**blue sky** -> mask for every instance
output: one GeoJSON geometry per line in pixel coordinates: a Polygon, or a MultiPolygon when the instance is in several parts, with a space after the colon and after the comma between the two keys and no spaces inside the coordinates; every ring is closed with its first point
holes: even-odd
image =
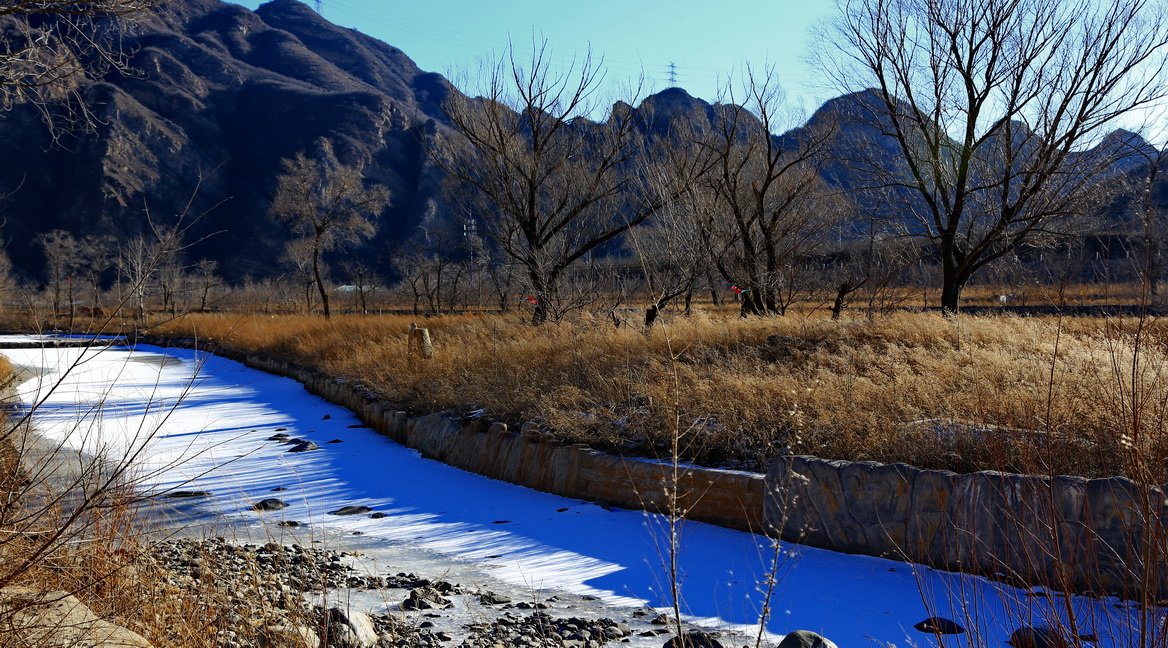
{"type": "MultiPolygon", "coordinates": [[[[604,57],[608,80],[615,93],[643,70],[650,93],[669,87],[669,62],[676,63],[677,85],[708,101],[716,100],[729,75],[740,73],[746,62],[757,68],[769,63],[775,66],[781,83],[793,99],[802,100],[809,112],[834,93],[815,86],[814,74],[802,60],[806,52],[809,26],[834,14],[833,0],[737,0],[725,3],[691,0],[594,0],[590,2],[567,2],[546,0],[322,0],[324,17],[335,23],[360,30],[401,49],[424,70],[449,74],[476,68],[479,59],[503,52],[509,40],[529,48],[533,36],[546,38],[556,57],[566,61],[590,48],[604,57]]],[[[238,3],[253,9],[264,3],[260,0],[249,0],[238,3]]]]}

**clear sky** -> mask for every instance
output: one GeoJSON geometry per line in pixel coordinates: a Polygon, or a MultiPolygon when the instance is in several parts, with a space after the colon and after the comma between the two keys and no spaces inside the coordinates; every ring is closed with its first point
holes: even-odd
{"type": "MultiPolygon", "coordinates": [[[[803,63],[810,25],[834,14],[833,0],[735,0],[729,3],[692,0],[593,0],[589,2],[566,2],[562,0],[321,0],[324,17],[339,25],[354,28],[401,49],[424,70],[448,74],[476,68],[478,59],[502,53],[510,39],[529,50],[533,35],[546,39],[556,57],[566,61],[592,47],[593,53],[603,55],[611,86],[626,86],[643,71],[649,93],[669,88],[669,63],[675,63],[677,85],[708,101],[716,100],[729,75],[740,73],[745,63],[757,67],[773,63],[783,86],[793,99],[801,99],[809,113],[832,94],[814,85],[813,72],[803,63]]],[[[238,3],[254,10],[265,0],[246,0],[238,3]]]]}

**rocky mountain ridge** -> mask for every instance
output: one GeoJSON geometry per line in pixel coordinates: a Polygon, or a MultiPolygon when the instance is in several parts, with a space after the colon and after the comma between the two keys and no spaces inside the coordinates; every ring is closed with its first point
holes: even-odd
{"type": "MultiPolygon", "coordinates": [[[[288,233],[267,214],[281,161],[327,137],[342,163],[363,166],[369,180],[388,187],[392,203],[379,218],[379,235],[357,254],[372,265],[386,266],[388,250],[441,208],[441,174],[431,157],[429,143],[448,129],[441,105],[455,88],[440,75],[420,70],[404,52],[360,32],[335,26],[297,0],[273,0],[254,11],[218,0],[184,0],[145,20],[129,38],[134,74],[82,79],[81,93],[94,117],[92,132],[67,133],[56,141],[35,108],[18,105],[0,117],[0,237],[17,267],[37,278],[44,260],[34,241],[36,234],[57,228],[124,241],[159,226],[184,228],[188,259],[216,259],[228,280],[270,277],[282,272],[279,261],[288,233]]],[[[855,113],[867,95],[859,93],[830,100],[810,117],[808,126],[834,119],[849,146],[894,156],[893,141],[855,113]]],[[[658,124],[685,117],[712,121],[720,107],[673,87],[645,99],[636,109],[653,109],[658,124]]],[[[844,188],[858,182],[845,164],[828,164],[824,175],[844,188]]],[[[1111,135],[1100,147],[1127,145],[1137,134],[1111,135]]],[[[1139,150],[1153,149],[1140,139],[1139,150]]]]}

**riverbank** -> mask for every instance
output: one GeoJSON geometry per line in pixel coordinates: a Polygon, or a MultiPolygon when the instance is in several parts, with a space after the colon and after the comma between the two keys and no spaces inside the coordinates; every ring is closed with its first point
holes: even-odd
{"type": "Polygon", "coordinates": [[[996,316],[949,318],[937,313],[902,313],[882,317],[835,320],[816,315],[742,319],[699,313],[648,330],[585,317],[533,328],[516,315],[445,316],[417,321],[431,331],[433,358],[411,357],[407,337],[412,318],[401,316],[187,315],[149,328],[149,333],[195,339],[236,353],[264,355],[297,363],[362,386],[380,398],[416,415],[436,411],[479,412],[510,425],[533,421],[565,443],[585,443],[601,450],[656,459],[669,458],[675,435],[682,458],[700,465],[765,472],[769,460],[782,451],[842,460],[905,463],[924,468],[971,472],[979,470],[1109,477],[1131,471],[1131,448],[1120,443],[1124,426],[1144,430],[1141,458],[1156,465],[1168,409],[1168,355],[1156,342],[1168,322],[1130,318],[1077,318],[996,316]],[[1131,366],[1140,366],[1138,423],[1122,410],[1132,386],[1121,375],[1131,366]]]}

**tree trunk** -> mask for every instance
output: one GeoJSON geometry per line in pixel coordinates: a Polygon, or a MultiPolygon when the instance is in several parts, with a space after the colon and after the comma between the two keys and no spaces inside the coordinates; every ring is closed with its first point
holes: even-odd
{"type": "Polygon", "coordinates": [[[950,315],[955,315],[958,313],[961,293],[965,283],[965,279],[960,276],[956,269],[951,269],[946,263],[943,273],[943,282],[941,300],[941,308],[943,313],[950,315]]]}
{"type": "Polygon", "coordinates": [[[317,286],[320,296],[322,300],[323,314],[326,319],[331,318],[327,292],[324,286],[320,270],[320,250],[315,248],[313,258],[313,270],[314,280],[317,286]]]}
{"type": "Polygon", "coordinates": [[[854,290],[849,282],[844,282],[838,285],[836,297],[831,310],[833,320],[839,319],[846,304],[847,295],[854,290]]]}

